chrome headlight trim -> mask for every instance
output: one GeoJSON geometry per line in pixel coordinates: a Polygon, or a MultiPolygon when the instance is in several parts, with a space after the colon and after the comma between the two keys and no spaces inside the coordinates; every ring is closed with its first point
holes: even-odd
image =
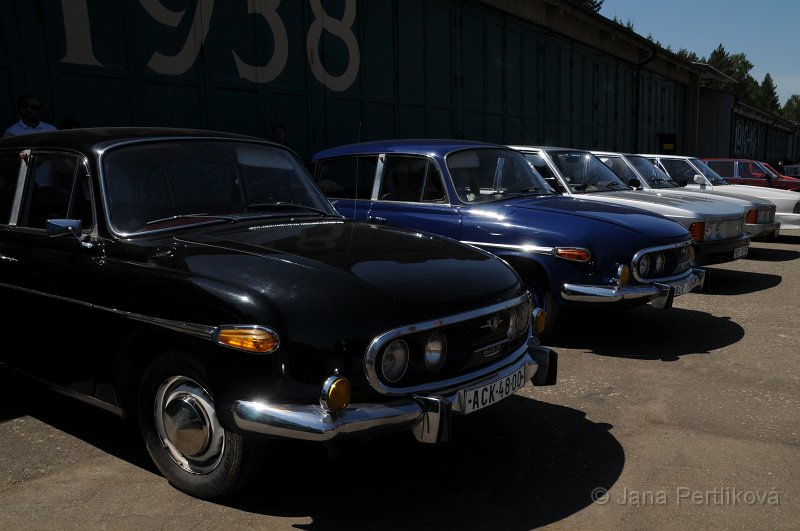
{"type": "MultiPolygon", "coordinates": [[[[450,388],[469,381],[502,367],[508,363],[508,359],[522,354],[527,348],[527,341],[512,353],[505,357],[498,359],[495,363],[481,367],[472,372],[462,374],[446,380],[406,387],[388,387],[378,377],[376,364],[379,355],[390,342],[408,334],[438,329],[449,325],[506,310],[525,302],[530,304],[531,294],[527,292],[522,295],[499,303],[435,320],[431,320],[407,325],[390,330],[381,334],[373,339],[367,349],[364,360],[364,372],[371,387],[381,394],[389,396],[405,395],[416,392],[450,388]]],[[[532,327],[527,326],[529,340],[531,336],[532,327]]]]}

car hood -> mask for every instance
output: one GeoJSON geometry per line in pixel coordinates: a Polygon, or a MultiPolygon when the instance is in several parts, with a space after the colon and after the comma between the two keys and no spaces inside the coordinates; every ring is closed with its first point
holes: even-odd
{"type": "Polygon", "coordinates": [[[198,274],[219,275],[211,261],[198,258],[212,254],[219,257],[217,261],[236,260],[236,255],[246,255],[249,260],[250,284],[257,288],[266,279],[274,283],[277,277],[282,282],[319,282],[320,286],[337,286],[337,291],[368,290],[393,300],[416,304],[448,305],[469,299],[475,301],[507,296],[509,291],[517,289],[518,277],[511,268],[491,254],[452,240],[395,228],[345,220],[323,221],[241,226],[241,224],[198,234],[185,234],[178,239],[187,247],[182,252],[189,255],[185,260],[203,264],[192,269],[198,274]],[[253,264],[253,256],[263,260],[262,265],[253,264]]]}
{"type": "MultiPolygon", "coordinates": [[[[727,195],[733,195],[750,199],[756,199],[767,200],[776,203],[780,201],[800,201],[800,193],[794,191],[765,187],[745,185],[738,185],[732,184],[728,185],[713,186],[710,190],[716,193],[727,195]]],[[[709,186],[704,190],[700,185],[692,184],[688,184],[686,189],[709,191],[709,186]]]]}
{"type": "Polygon", "coordinates": [[[500,215],[512,217],[524,216],[527,211],[535,211],[548,214],[547,219],[548,223],[553,226],[563,225],[571,222],[563,218],[581,218],[588,221],[600,222],[632,231],[644,236],[660,238],[675,238],[686,234],[686,229],[678,223],[648,211],[642,208],[602,201],[594,201],[577,197],[555,196],[557,197],[523,199],[505,204],[504,208],[496,212],[500,215]]]}
{"type": "Polygon", "coordinates": [[[691,194],[677,195],[660,195],[654,192],[636,191],[622,191],[616,191],[582,194],[576,197],[589,200],[604,201],[611,203],[641,208],[669,217],[694,218],[701,217],[706,220],[719,220],[735,218],[743,215],[743,209],[733,204],[712,200],[701,195],[692,196],[691,194]]]}
{"type": "Polygon", "coordinates": [[[770,207],[774,204],[767,200],[754,197],[745,197],[741,195],[731,194],[727,194],[709,189],[676,188],[674,189],[664,189],[652,190],[652,192],[664,196],[697,197],[702,198],[719,203],[728,203],[733,205],[737,205],[746,210],[756,207],[770,207]]]}

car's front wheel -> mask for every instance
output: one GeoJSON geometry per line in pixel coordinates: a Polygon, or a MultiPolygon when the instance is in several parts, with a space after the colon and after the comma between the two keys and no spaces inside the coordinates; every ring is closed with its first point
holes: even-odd
{"type": "Polygon", "coordinates": [[[213,396],[208,388],[205,369],[192,358],[183,354],[171,354],[155,360],[146,370],[141,381],[138,404],[138,416],[141,430],[149,453],[158,468],[171,484],[183,492],[201,498],[215,498],[231,494],[245,485],[258,473],[264,450],[262,441],[248,440],[224,428],[218,420],[213,396]]]}

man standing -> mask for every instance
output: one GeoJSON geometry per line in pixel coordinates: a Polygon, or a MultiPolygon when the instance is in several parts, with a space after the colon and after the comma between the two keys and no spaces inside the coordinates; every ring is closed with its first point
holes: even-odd
{"type": "Polygon", "coordinates": [[[22,135],[31,133],[57,130],[54,126],[40,120],[42,112],[42,105],[36,97],[27,94],[19,97],[17,103],[20,120],[5,130],[3,137],[22,135]]]}

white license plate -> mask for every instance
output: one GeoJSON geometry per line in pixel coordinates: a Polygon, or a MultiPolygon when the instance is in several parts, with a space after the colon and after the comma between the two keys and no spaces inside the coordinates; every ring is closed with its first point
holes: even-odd
{"type": "Polygon", "coordinates": [[[487,384],[469,389],[464,392],[465,403],[464,404],[464,415],[491,405],[513,394],[526,384],[524,366],[512,374],[487,384]]]}
{"type": "Polygon", "coordinates": [[[747,256],[749,248],[748,246],[744,246],[744,247],[735,248],[734,251],[734,259],[740,258],[746,256],[747,256]]]}
{"type": "Polygon", "coordinates": [[[673,286],[673,296],[676,297],[687,293],[691,291],[695,287],[696,283],[695,277],[689,279],[673,286]]]}

